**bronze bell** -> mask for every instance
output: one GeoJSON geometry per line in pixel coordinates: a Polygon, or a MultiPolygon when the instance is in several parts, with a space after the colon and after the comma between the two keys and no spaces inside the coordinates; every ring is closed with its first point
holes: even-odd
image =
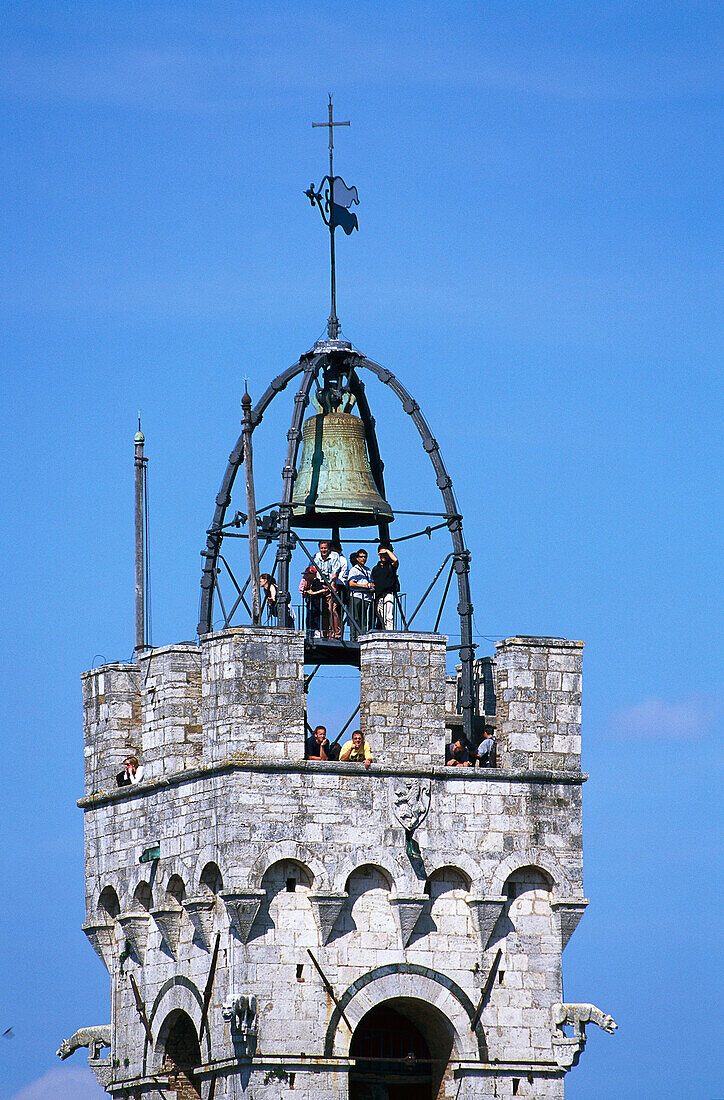
{"type": "Polygon", "coordinates": [[[293,526],[353,527],[370,526],[395,519],[391,508],[380,494],[370,469],[362,419],[349,413],[330,412],[311,417],[303,424],[301,457],[293,494],[293,526]]]}

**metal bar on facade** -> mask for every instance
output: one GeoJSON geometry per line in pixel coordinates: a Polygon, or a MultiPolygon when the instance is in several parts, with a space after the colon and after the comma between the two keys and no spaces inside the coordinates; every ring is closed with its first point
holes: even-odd
{"type": "Polygon", "coordinates": [[[307,951],[313,963],[321,978],[326,991],[332,999],[342,1018],[352,1033],[354,1030],[347,1017],[331,985],[323,971],[319,963],[310,949],[308,947],[307,951]]]}
{"type": "Polygon", "coordinates": [[[145,1010],[142,998],[133,974],[129,974],[135,1001],[136,1008],[144,1028],[149,1044],[153,1045],[153,1037],[148,1019],[145,1010]]]}
{"type": "Polygon", "coordinates": [[[307,692],[309,685],[321,666],[321,664],[317,664],[311,673],[304,680],[304,691],[307,692]]]}
{"type": "Polygon", "coordinates": [[[495,977],[496,972],[502,956],[502,951],[499,947],[486,979],[476,1011],[470,1025],[471,1031],[474,1032],[480,1020],[484,1007],[495,977]]]}
{"type": "Polygon", "coordinates": [[[199,1029],[199,1042],[201,1042],[204,1030],[207,1025],[209,1008],[210,1006],[214,980],[219,953],[221,934],[217,932],[214,950],[204,994],[201,1018],[199,1029]]]}

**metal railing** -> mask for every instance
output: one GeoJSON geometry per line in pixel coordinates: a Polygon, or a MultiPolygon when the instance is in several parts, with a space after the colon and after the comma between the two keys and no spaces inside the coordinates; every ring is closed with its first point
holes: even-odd
{"type": "MultiPolygon", "coordinates": [[[[342,639],[356,641],[360,634],[384,629],[376,613],[374,601],[364,601],[353,597],[349,599],[340,598],[339,605],[342,639]]],[[[304,631],[308,641],[329,639],[328,605],[324,596],[308,598],[292,606],[295,629],[304,631]]],[[[406,593],[396,593],[393,615],[392,631],[404,631],[408,629],[406,618],[406,593]]]]}

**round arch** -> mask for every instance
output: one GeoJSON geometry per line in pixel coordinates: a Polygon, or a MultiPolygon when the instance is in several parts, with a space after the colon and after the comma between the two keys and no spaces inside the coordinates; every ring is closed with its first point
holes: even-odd
{"type": "MultiPolygon", "coordinates": [[[[188,979],[181,975],[176,975],[161,986],[149,1013],[149,1023],[154,1040],[149,1059],[149,1045],[146,1039],[144,1061],[150,1063],[149,1068],[153,1073],[161,1071],[165,1054],[165,1040],[168,1030],[167,1023],[176,1013],[182,1012],[189,1018],[198,1039],[202,1019],[203,999],[197,987],[188,979]]],[[[209,1062],[211,1058],[210,1028],[206,1026],[200,1045],[202,1061],[209,1062]]]]}
{"type": "Polygon", "coordinates": [[[160,1028],[156,1043],[156,1055],[160,1060],[164,1071],[169,1073],[169,1088],[174,1081],[179,1092],[182,1088],[184,1097],[194,1095],[200,1099],[201,1095],[197,1072],[203,1062],[196,1027],[187,1013],[181,1009],[174,1009],[165,1018],[160,1028]]]}
{"type": "Polygon", "coordinates": [[[333,886],[333,892],[342,893],[346,890],[346,885],[349,878],[354,872],[368,866],[376,868],[390,883],[390,891],[396,893],[413,892],[413,883],[412,876],[407,873],[402,862],[398,861],[385,850],[373,846],[360,850],[355,851],[344,861],[334,877],[333,886]]]}
{"type": "Polygon", "coordinates": [[[272,845],[266,849],[262,853],[253,863],[248,876],[248,883],[251,888],[257,889],[261,888],[263,877],[274,864],[285,861],[290,861],[297,864],[307,872],[316,891],[328,889],[328,875],[324,865],[311,849],[304,845],[291,841],[286,841],[272,845]]]}
{"type": "Polygon", "coordinates": [[[515,850],[499,863],[494,872],[491,884],[491,895],[502,895],[505,882],[513,872],[528,867],[533,867],[543,872],[552,882],[554,894],[560,896],[568,896],[574,893],[567,875],[557,860],[547,852],[527,848],[515,850]]]}
{"type": "Polygon", "coordinates": [[[343,993],[330,1017],[325,1037],[324,1056],[350,1056],[351,1034],[342,1018],[342,1011],[347,1016],[354,1032],[362,1019],[369,1011],[384,1002],[399,1000],[421,1001],[434,1007],[446,1020],[453,1033],[452,1051],[455,1057],[468,1060],[487,1060],[487,1048],[482,1027],[477,1021],[474,1033],[470,1027],[475,1017],[475,1006],[461,987],[447,976],[428,967],[412,963],[399,963],[377,968],[362,975],[343,993]]]}
{"type": "Polygon", "coordinates": [[[414,1096],[416,1100],[433,1100],[437,1097],[449,1063],[455,1037],[454,1030],[444,1013],[426,1001],[410,998],[395,998],[380,1003],[365,1014],[351,1037],[350,1056],[354,1061],[349,1074],[349,1100],[361,1100],[370,1095],[370,1086],[374,1087],[383,1081],[391,1098],[408,1098],[414,1096]]]}
{"type": "Polygon", "coordinates": [[[466,853],[458,850],[450,859],[441,856],[436,859],[431,859],[426,865],[428,879],[435,873],[447,868],[457,871],[463,875],[469,882],[468,890],[474,890],[477,883],[481,880],[482,875],[480,865],[466,853]]]}
{"type": "Polygon", "coordinates": [[[207,867],[214,866],[217,868],[223,888],[226,882],[226,877],[224,869],[219,864],[219,852],[218,847],[211,845],[206,845],[198,854],[195,860],[191,877],[188,886],[189,892],[197,892],[203,889],[202,876],[207,867]]]}

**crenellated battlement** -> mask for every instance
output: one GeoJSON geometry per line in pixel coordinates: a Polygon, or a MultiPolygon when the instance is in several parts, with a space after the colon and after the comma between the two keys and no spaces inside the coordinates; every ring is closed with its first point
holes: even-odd
{"type": "MultiPolygon", "coordinates": [[[[199,644],[183,643],[145,652],[135,664],[110,664],[83,674],[86,795],[113,787],[123,760],[130,752],[140,757],[146,781],[228,761],[300,762],[305,754],[304,638],[301,632],[275,627],[236,627],[204,636],[199,644]]],[[[498,643],[496,659],[479,662],[478,705],[482,723],[497,729],[498,767],[510,772],[580,772],[581,663],[583,643],[551,638],[514,637],[498,643]]],[[[460,678],[445,674],[445,637],[434,633],[378,633],[364,635],[360,645],[360,725],[379,765],[438,766],[444,763],[445,739],[456,736],[461,722],[457,708],[460,678]]]]}

